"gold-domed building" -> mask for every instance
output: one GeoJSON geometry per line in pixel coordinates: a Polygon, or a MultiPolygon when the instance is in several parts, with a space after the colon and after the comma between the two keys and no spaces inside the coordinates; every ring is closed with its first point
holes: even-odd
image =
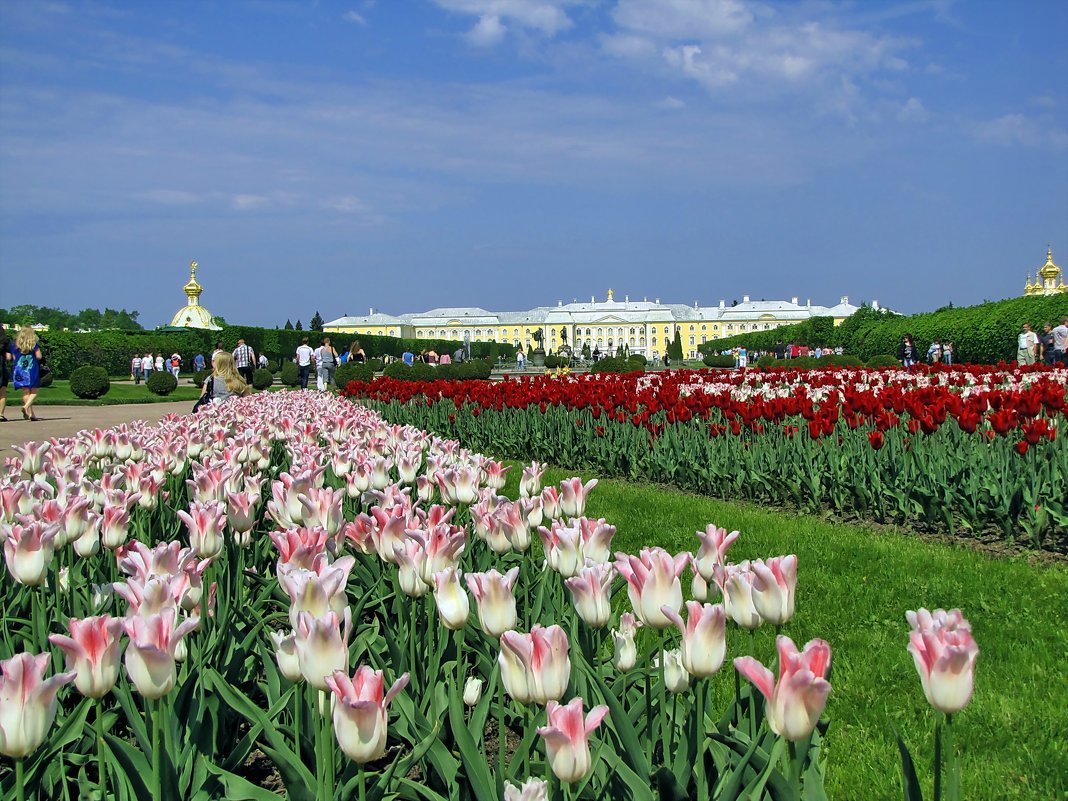
{"type": "Polygon", "coordinates": [[[1032,283],[1030,274],[1028,274],[1025,290],[1025,296],[1043,296],[1059,294],[1068,294],[1068,286],[1064,282],[1061,268],[1053,262],[1051,246],[1047,251],[1047,259],[1045,264],[1037,270],[1034,283],[1032,283]]]}
{"type": "Polygon", "coordinates": [[[210,312],[200,304],[200,299],[203,289],[196,279],[197,261],[190,261],[190,279],[183,287],[188,303],[176,313],[172,319],[170,326],[208,330],[221,330],[220,326],[216,325],[210,312]]]}

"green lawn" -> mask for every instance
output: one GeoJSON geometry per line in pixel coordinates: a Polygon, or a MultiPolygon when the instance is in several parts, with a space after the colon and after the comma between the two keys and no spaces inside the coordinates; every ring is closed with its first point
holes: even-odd
{"type": "MultiPolygon", "coordinates": [[[[649,485],[603,479],[591,495],[586,515],[605,518],[618,527],[613,549],[635,552],[645,545],[660,545],[673,552],[697,549],[695,533],[711,522],[742,532],[729,554],[732,561],[794,553],[800,558],[796,616],[784,631],[799,644],[816,637],[826,639],[833,649],[832,693],[827,710],[832,723],[826,741],[829,797],[837,799],[889,799],[902,797],[895,731],[900,732],[913,753],[929,799],[934,713],[927,704],[907,646],[906,609],[960,607],[971,622],[980,650],[973,701],[955,719],[956,738],[962,761],[963,799],[1067,799],[1068,755],[1068,672],[1064,668],[1068,647],[1068,565],[1032,565],[1020,559],[1002,558],[892,532],[879,532],[811,517],[722,502],[649,485]]],[[[757,633],[754,656],[773,665],[774,631],[766,626],[757,633]]],[[[729,657],[751,652],[748,633],[729,630],[729,657]]],[[[733,679],[727,667],[714,680],[721,701],[733,697],[733,679]]],[[[546,485],[575,473],[550,469],[545,476],[546,485]]],[[[509,489],[515,495],[518,468],[511,470],[509,489]]],[[[615,599],[626,605],[625,592],[615,599]]]]}
{"type": "MultiPolygon", "coordinates": [[[[41,389],[38,396],[37,405],[73,405],[90,406],[187,401],[191,404],[200,396],[200,389],[189,383],[187,377],[182,376],[174,392],[166,396],[159,396],[150,392],[144,383],[139,385],[112,383],[109,392],[101,398],[89,400],[77,398],[70,390],[69,381],[63,380],[55,380],[52,385],[41,389]]],[[[9,390],[9,404],[22,394],[9,390]]]]}

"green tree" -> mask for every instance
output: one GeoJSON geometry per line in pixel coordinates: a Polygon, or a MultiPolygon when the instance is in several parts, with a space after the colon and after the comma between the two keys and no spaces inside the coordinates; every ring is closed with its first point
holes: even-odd
{"type": "Polygon", "coordinates": [[[682,361],[683,357],[683,349],[680,329],[676,327],[674,334],[674,338],[672,342],[669,346],[668,351],[670,358],[677,363],[682,361]]]}
{"type": "Polygon", "coordinates": [[[295,326],[295,330],[299,331],[303,331],[303,326],[301,320],[298,319],[295,326]]]}
{"type": "Polygon", "coordinates": [[[317,310],[314,315],[309,324],[309,329],[313,331],[317,331],[321,332],[323,329],[324,322],[318,310],[317,310]]]}
{"type": "Polygon", "coordinates": [[[287,318],[286,322],[284,326],[284,330],[292,330],[295,328],[294,327],[291,321],[287,318]]]}

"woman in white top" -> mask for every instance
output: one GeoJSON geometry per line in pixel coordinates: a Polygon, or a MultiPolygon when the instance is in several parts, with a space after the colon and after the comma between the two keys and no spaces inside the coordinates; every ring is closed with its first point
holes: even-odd
{"type": "Polygon", "coordinates": [[[157,371],[162,371],[164,368],[164,359],[162,354],[157,354],[155,358],[155,364],[154,369],[157,371]]]}

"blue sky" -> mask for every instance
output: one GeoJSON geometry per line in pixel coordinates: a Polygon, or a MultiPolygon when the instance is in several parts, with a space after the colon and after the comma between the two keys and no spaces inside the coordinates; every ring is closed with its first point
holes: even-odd
{"type": "Polygon", "coordinates": [[[0,11],[0,303],[137,308],[147,326],[165,323],[180,304],[189,259],[198,259],[206,307],[233,322],[272,325],[320,313],[327,319],[377,308],[396,313],[453,305],[519,309],[606,293],[710,305],[742,297],[874,300],[907,312],[1018,295],[1051,244],[1058,264],[1068,266],[1068,3],[1059,1],[743,2],[739,0],[185,0],[181,2],[7,2],[0,11]]]}

